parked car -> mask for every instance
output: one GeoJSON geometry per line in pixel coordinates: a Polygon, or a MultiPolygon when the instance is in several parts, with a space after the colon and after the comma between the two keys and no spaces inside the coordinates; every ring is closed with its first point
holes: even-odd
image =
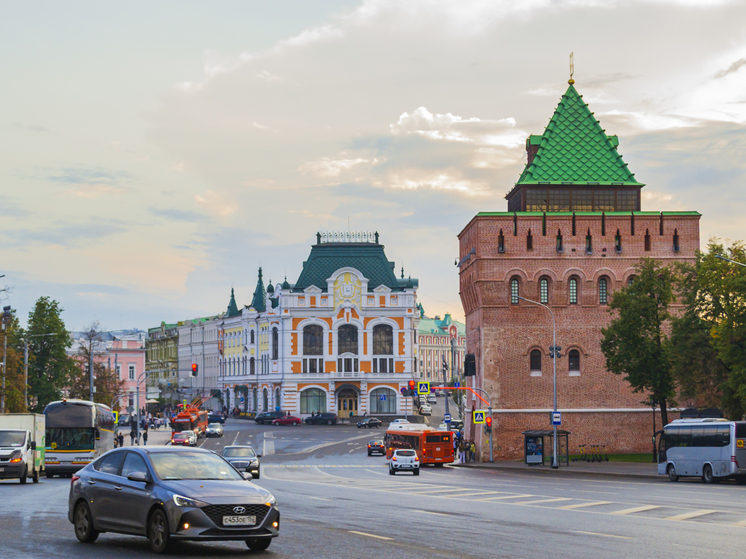
{"type": "Polygon", "coordinates": [[[404,419],[393,419],[395,420],[391,421],[389,425],[405,424],[409,424],[410,423],[408,420],[404,419]]]}
{"type": "Polygon", "coordinates": [[[372,456],[375,453],[379,453],[384,456],[386,453],[385,445],[383,440],[370,440],[367,446],[368,448],[368,456],[372,456]]]}
{"type": "Polygon", "coordinates": [[[435,395],[434,394],[430,394],[429,396],[428,394],[427,401],[428,403],[433,405],[437,404],[437,399],[435,395]]]}
{"type": "Polygon", "coordinates": [[[415,450],[407,449],[396,449],[393,452],[389,465],[389,474],[392,475],[399,471],[412,471],[414,475],[419,476],[419,459],[415,450]]]}
{"type": "Polygon", "coordinates": [[[224,436],[224,431],[223,426],[219,423],[209,423],[206,432],[206,437],[220,437],[224,436]]]}
{"type": "Polygon", "coordinates": [[[280,515],[276,499],[270,492],[246,481],[244,476],[233,468],[228,468],[222,458],[207,450],[152,446],[112,450],[73,475],[68,499],[68,516],[78,540],[85,543],[94,542],[102,531],[147,536],[152,551],[163,554],[175,540],[211,541],[242,540],[253,551],[267,549],[273,538],[279,535],[280,515]]]}
{"type": "Polygon", "coordinates": [[[464,423],[462,420],[456,419],[452,419],[450,423],[450,429],[453,431],[458,431],[464,428],[464,423]]]}
{"type": "Polygon", "coordinates": [[[120,414],[118,422],[119,427],[120,426],[130,426],[131,416],[127,414],[120,414]]]}
{"type": "Polygon", "coordinates": [[[254,479],[260,479],[260,461],[261,455],[257,454],[252,446],[245,445],[234,445],[224,447],[222,451],[221,456],[239,470],[251,473],[254,479]]]}
{"type": "Polygon", "coordinates": [[[280,418],[275,419],[272,421],[272,425],[293,425],[293,426],[303,423],[302,419],[298,417],[290,415],[290,416],[287,415],[280,418]]]}
{"type": "Polygon", "coordinates": [[[378,428],[382,426],[382,421],[376,418],[369,418],[357,423],[357,428],[378,428]]]}
{"type": "Polygon", "coordinates": [[[197,445],[197,438],[196,434],[192,431],[183,431],[174,434],[171,439],[171,444],[175,446],[192,446],[192,447],[197,445]]]}
{"type": "Polygon", "coordinates": [[[308,417],[305,419],[305,423],[310,424],[325,424],[329,425],[336,424],[338,420],[337,415],[333,413],[319,413],[308,417]]]}
{"type": "Polygon", "coordinates": [[[428,416],[432,415],[432,409],[430,405],[428,404],[423,404],[420,408],[420,414],[424,416],[428,416]]]}
{"type": "Polygon", "coordinates": [[[285,412],[279,411],[272,411],[270,412],[264,412],[257,415],[254,419],[257,424],[265,424],[270,423],[274,420],[285,416],[285,412]]]}
{"type": "Polygon", "coordinates": [[[220,423],[221,425],[225,423],[225,417],[221,414],[209,414],[208,417],[208,423],[220,423]]]}

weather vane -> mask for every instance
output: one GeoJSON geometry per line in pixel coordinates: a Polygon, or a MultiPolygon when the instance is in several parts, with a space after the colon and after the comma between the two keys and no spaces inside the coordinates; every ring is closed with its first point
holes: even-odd
{"type": "Polygon", "coordinates": [[[575,83],[573,78],[574,70],[574,52],[571,52],[570,57],[570,78],[568,81],[569,84],[573,84],[575,83]]]}

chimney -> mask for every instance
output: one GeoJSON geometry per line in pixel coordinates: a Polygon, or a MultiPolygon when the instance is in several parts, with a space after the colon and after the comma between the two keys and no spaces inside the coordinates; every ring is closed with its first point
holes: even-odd
{"type": "Polygon", "coordinates": [[[527,165],[531,165],[536,154],[539,148],[542,137],[541,135],[531,135],[526,141],[527,161],[527,165]]]}

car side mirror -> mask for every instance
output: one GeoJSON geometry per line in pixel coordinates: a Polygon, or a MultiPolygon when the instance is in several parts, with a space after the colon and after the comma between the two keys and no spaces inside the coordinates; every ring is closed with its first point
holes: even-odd
{"type": "Polygon", "coordinates": [[[36,450],[36,442],[34,441],[33,440],[30,444],[30,449],[32,450],[36,450]]]}
{"type": "Polygon", "coordinates": [[[263,456],[261,454],[257,454],[256,456],[257,458],[261,458],[263,456]]]}
{"type": "Polygon", "coordinates": [[[246,480],[249,481],[253,480],[253,475],[249,472],[241,472],[242,477],[246,480]]]}
{"type": "Polygon", "coordinates": [[[130,481],[145,483],[151,483],[150,477],[147,473],[143,472],[133,472],[126,477],[130,481]]]}

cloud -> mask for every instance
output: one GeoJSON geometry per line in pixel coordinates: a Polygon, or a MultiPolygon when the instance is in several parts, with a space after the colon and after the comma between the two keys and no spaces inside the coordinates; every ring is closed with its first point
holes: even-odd
{"type": "Polygon", "coordinates": [[[53,247],[76,248],[100,244],[102,239],[115,236],[127,231],[128,227],[120,220],[99,220],[86,223],[63,223],[50,227],[35,229],[7,229],[2,234],[7,238],[7,244],[12,247],[27,247],[35,245],[41,245],[45,247],[53,247]]]}
{"type": "Polygon", "coordinates": [[[41,126],[35,125],[26,124],[19,122],[11,122],[14,127],[28,131],[39,133],[49,133],[50,131],[49,129],[41,126]]]}
{"type": "Polygon", "coordinates": [[[171,221],[176,221],[192,223],[200,223],[206,221],[206,216],[200,213],[192,211],[175,209],[171,208],[165,209],[159,209],[153,208],[149,210],[151,214],[171,221]]]}
{"type": "Polygon", "coordinates": [[[50,181],[68,184],[88,184],[92,183],[107,184],[117,184],[127,181],[131,181],[135,178],[130,172],[121,170],[109,170],[99,167],[92,167],[86,168],[81,167],[77,168],[62,168],[51,174],[43,176],[43,178],[50,181]]]}
{"type": "Polygon", "coordinates": [[[131,189],[126,187],[119,187],[108,184],[82,184],[77,188],[64,191],[65,195],[74,197],[91,199],[109,195],[120,195],[131,189]]]}
{"type": "Polygon", "coordinates": [[[238,210],[237,206],[231,195],[224,193],[218,193],[212,190],[208,190],[202,195],[195,195],[194,198],[196,203],[211,215],[222,217],[229,216],[238,210]]]}
{"type": "Polygon", "coordinates": [[[369,163],[368,159],[359,158],[351,159],[333,159],[325,157],[317,161],[307,162],[298,167],[298,171],[302,174],[311,174],[318,177],[327,178],[338,177],[344,172],[350,171],[355,167],[364,163],[369,163]]]}
{"type": "Polygon", "coordinates": [[[389,173],[385,180],[374,182],[374,185],[384,188],[388,187],[396,189],[412,190],[425,189],[461,192],[472,195],[483,194],[489,190],[489,185],[483,182],[465,179],[457,169],[450,168],[445,170],[433,172],[412,169],[393,171],[389,173]]]}
{"type": "Polygon", "coordinates": [[[727,69],[719,71],[713,76],[716,79],[720,79],[737,72],[744,66],[746,66],[746,58],[740,58],[740,59],[732,63],[727,69]]]}

